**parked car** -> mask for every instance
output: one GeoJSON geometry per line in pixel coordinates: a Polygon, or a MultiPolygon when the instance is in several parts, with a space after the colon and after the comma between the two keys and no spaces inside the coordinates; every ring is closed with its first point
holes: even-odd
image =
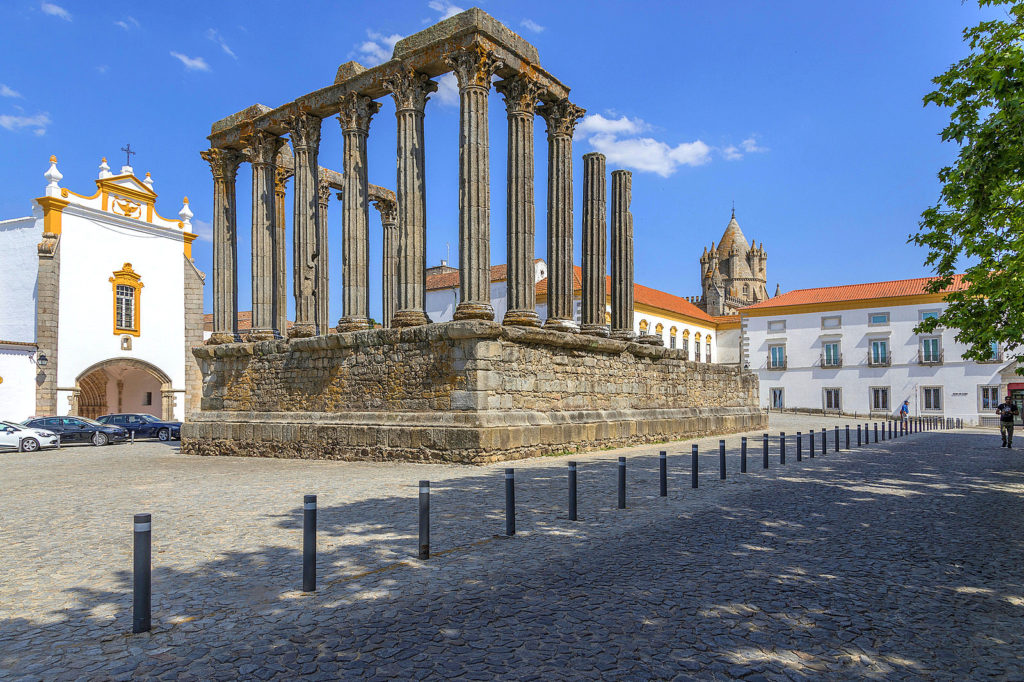
{"type": "Polygon", "coordinates": [[[23,425],[33,428],[40,428],[54,432],[60,436],[62,444],[91,442],[93,445],[100,446],[123,441],[128,437],[128,432],[120,427],[100,423],[94,420],[82,417],[43,417],[29,420],[23,425]]]}
{"type": "Polygon", "coordinates": [[[0,448],[7,448],[18,449],[20,443],[23,450],[27,452],[34,452],[41,448],[58,447],[58,436],[50,430],[32,428],[14,422],[0,421],[0,448]]]}
{"type": "Polygon", "coordinates": [[[134,430],[136,438],[150,438],[155,437],[162,441],[174,439],[180,439],[180,432],[181,422],[167,421],[161,420],[152,415],[143,413],[123,413],[99,416],[97,422],[122,427],[130,433],[134,430]]]}

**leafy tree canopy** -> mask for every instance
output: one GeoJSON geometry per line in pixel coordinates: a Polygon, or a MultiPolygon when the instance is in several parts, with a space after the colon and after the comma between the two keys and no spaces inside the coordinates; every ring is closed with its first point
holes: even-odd
{"type": "Polygon", "coordinates": [[[958,261],[972,264],[964,271],[961,285],[947,295],[948,307],[938,318],[923,321],[916,331],[928,333],[940,325],[957,330],[956,339],[970,347],[964,356],[978,360],[991,359],[994,342],[1010,350],[1024,344],[1024,140],[1024,0],[979,0],[979,5],[1004,8],[1005,18],[983,22],[964,31],[964,40],[970,45],[972,53],[932,80],[938,88],[924,97],[924,103],[951,109],[949,123],[941,132],[942,141],[953,141],[960,147],[955,164],[942,168],[937,176],[943,184],[937,204],[923,212],[919,230],[910,240],[928,249],[927,265],[935,266],[936,278],[928,284],[931,292],[940,292],[953,285],[958,261]]]}

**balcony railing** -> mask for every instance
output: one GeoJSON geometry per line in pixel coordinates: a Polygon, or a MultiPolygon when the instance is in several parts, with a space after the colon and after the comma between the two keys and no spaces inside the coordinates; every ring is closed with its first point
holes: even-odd
{"type": "Polygon", "coordinates": [[[983,360],[979,360],[976,362],[983,363],[1002,363],[1004,360],[1004,356],[1002,351],[1000,351],[991,358],[983,360]]]}
{"type": "Polygon", "coordinates": [[[768,356],[767,369],[772,370],[783,370],[787,369],[787,358],[782,358],[781,360],[768,356]]]}
{"type": "Polygon", "coordinates": [[[918,364],[923,365],[939,365],[943,364],[944,353],[941,349],[938,353],[927,353],[922,350],[919,350],[918,355],[918,364]]]}
{"type": "Polygon", "coordinates": [[[874,367],[887,367],[892,365],[892,354],[876,355],[869,352],[867,359],[867,365],[874,367]]]}
{"type": "Polygon", "coordinates": [[[839,368],[843,366],[842,354],[830,357],[828,357],[822,354],[819,359],[819,363],[822,368],[839,368]]]}

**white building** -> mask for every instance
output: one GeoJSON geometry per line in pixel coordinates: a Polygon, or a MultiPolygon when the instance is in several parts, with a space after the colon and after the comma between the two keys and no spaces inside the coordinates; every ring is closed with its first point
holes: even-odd
{"type": "MultiPolygon", "coordinates": [[[[634,331],[638,334],[650,334],[660,336],[666,347],[685,349],[689,359],[701,362],[738,363],[740,319],[735,315],[717,317],[708,314],[688,299],[634,283],[634,331]]],[[[451,320],[459,299],[459,271],[442,262],[441,266],[427,269],[426,311],[431,320],[437,322],[451,320]]],[[[495,321],[501,321],[507,309],[506,265],[491,266],[491,304],[495,311],[495,321]]],[[[536,309],[542,321],[546,318],[547,270],[545,262],[537,258],[535,265],[536,309]]],[[[574,265],[574,318],[577,323],[581,322],[582,269],[574,265]]],[[[606,277],[606,322],[610,324],[610,277],[606,277]]]]}
{"type": "MultiPolygon", "coordinates": [[[[1024,383],[1014,383],[1016,362],[995,348],[992,361],[981,363],[961,358],[966,347],[954,340],[955,330],[939,329],[934,334],[918,335],[913,328],[926,317],[938,315],[945,306],[943,294],[926,293],[928,278],[791,291],[741,309],[743,340],[741,351],[744,364],[759,374],[762,405],[771,409],[808,409],[878,417],[895,414],[904,400],[908,400],[911,414],[957,417],[974,424],[994,419],[994,408],[1009,391],[1024,404],[1024,383]]],[[[952,286],[962,286],[958,278],[952,286]]]]}
{"type": "Polygon", "coordinates": [[[55,157],[51,157],[44,196],[33,201],[33,216],[0,222],[0,251],[3,255],[0,284],[5,294],[0,300],[0,418],[19,420],[35,415],[78,415],[92,417],[111,412],[147,412],[163,418],[183,419],[201,390],[201,376],[189,348],[202,342],[202,275],[191,261],[191,216],[186,197],[176,219],[163,218],[156,212],[156,195],[149,172],[141,181],[127,165],[115,176],[103,160],[94,193],[86,196],[62,187],[55,157]]]}

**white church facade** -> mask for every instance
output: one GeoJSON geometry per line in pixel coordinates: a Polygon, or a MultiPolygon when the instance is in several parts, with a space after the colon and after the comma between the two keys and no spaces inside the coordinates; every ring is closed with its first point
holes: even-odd
{"type": "Polygon", "coordinates": [[[201,375],[189,348],[202,343],[203,275],[192,262],[191,212],[186,197],[176,218],[163,218],[156,210],[157,196],[149,173],[140,180],[129,165],[114,175],[103,160],[94,192],[82,195],[60,185],[62,176],[52,156],[44,195],[32,201],[33,216],[0,222],[0,252],[4,253],[0,284],[9,295],[0,300],[0,419],[22,420],[32,416],[71,415],[90,417],[119,412],[149,413],[161,418],[183,420],[201,393],[201,375]]]}

